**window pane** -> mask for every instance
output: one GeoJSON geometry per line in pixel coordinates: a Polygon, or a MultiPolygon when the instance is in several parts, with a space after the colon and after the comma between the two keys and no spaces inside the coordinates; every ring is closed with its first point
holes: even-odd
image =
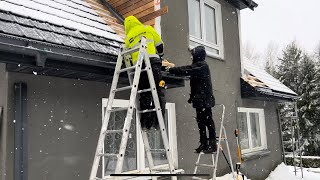
{"type": "MultiPolygon", "coordinates": [[[[136,136],[135,115],[134,118],[131,123],[130,131],[126,150],[123,166],[123,172],[127,171],[136,170],[137,168],[137,144],[136,140],[137,140],[136,136]]],[[[122,136],[122,133],[114,133],[106,135],[104,150],[105,153],[110,153],[114,154],[119,152],[120,145],[122,136]]],[[[120,112],[115,112],[110,115],[110,121],[109,119],[108,129],[117,130],[122,129],[124,124],[125,117],[127,112],[125,111],[118,111],[120,112]]],[[[114,173],[116,164],[117,158],[105,158],[106,175],[107,174],[114,173]]]]}
{"type": "Polygon", "coordinates": [[[194,36],[198,38],[202,38],[201,28],[200,13],[200,1],[198,0],[188,0],[188,4],[189,20],[189,31],[190,35],[194,36]]]}
{"type": "MultiPolygon", "coordinates": [[[[146,134],[148,134],[148,139],[150,144],[150,148],[155,150],[156,149],[161,150],[159,149],[164,149],[164,147],[161,134],[160,131],[150,131],[146,134]]],[[[154,163],[155,166],[169,163],[167,162],[166,153],[161,151],[153,151],[152,154],[153,159],[154,163]]],[[[166,108],[166,113],[164,118],[167,132],[167,136],[168,134],[168,111],[166,108]]],[[[147,168],[148,166],[148,160],[145,156],[145,162],[147,168]]]]}
{"type": "Polygon", "coordinates": [[[247,114],[244,112],[240,112],[238,113],[239,121],[240,141],[241,147],[244,151],[244,149],[249,149],[249,144],[248,131],[247,118],[247,114]]]}
{"type": "Polygon", "coordinates": [[[206,37],[206,41],[212,43],[217,44],[217,39],[216,24],[215,9],[207,5],[205,5],[205,23],[206,37]]]}
{"type": "Polygon", "coordinates": [[[252,144],[253,148],[258,147],[262,146],[261,145],[261,138],[260,129],[259,114],[257,113],[250,113],[250,118],[251,130],[251,134],[252,144]]]}

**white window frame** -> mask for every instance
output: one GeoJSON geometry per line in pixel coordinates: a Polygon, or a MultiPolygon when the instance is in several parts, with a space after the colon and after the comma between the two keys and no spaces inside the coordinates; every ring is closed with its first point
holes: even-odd
{"type": "MultiPolygon", "coordinates": [[[[205,4],[215,9],[216,25],[217,40],[217,44],[215,44],[208,42],[203,38],[201,39],[196,37],[189,34],[189,48],[193,50],[194,46],[192,46],[190,42],[199,43],[197,44],[203,45],[206,47],[212,48],[219,51],[219,54],[214,53],[210,51],[207,48],[207,55],[218,59],[224,59],[224,52],[223,33],[222,18],[221,5],[215,1],[213,0],[199,0],[200,2],[200,14],[201,28],[201,32],[203,37],[206,37],[205,22],[205,11],[204,13],[205,4]]],[[[190,17],[190,13],[188,13],[189,15],[190,17]]]]}
{"type": "MultiPolygon", "coordinates": [[[[258,151],[265,150],[267,149],[267,140],[266,131],[265,118],[264,109],[254,108],[247,108],[239,107],[237,112],[246,113],[247,120],[248,132],[249,148],[247,149],[241,149],[242,154],[246,154],[251,153],[258,151]],[[261,140],[261,146],[259,147],[252,148],[251,128],[251,125],[249,113],[258,113],[259,115],[260,132],[261,140]]],[[[240,141],[241,143],[241,138],[240,141]]]]}
{"type": "MultiPolygon", "coordinates": [[[[175,168],[179,167],[178,166],[177,142],[176,125],[176,118],[175,103],[166,103],[166,109],[168,113],[168,127],[167,132],[168,130],[169,146],[170,148],[172,153],[171,153],[173,161],[175,168]]],[[[137,144],[137,169],[135,170],[124,172],[125,173],[145,173],[149,172],[149,169],[145,167],[145,151],[142,137],[140,129],[137,122],[136,124],[137,144]]],[[[114,98],[113,104],[114,102],[113,107],[128,107],[129,105],[129,100],[115,99],[114,98]]],[[[102,119],[104,115],[104,109],[107,105],[108,101],[108,98],[103,98],[102,101],[102,119]]],[[[169,168],[169,164],[165,164],[156,166],[154,167],[158,168],[169,168]]],[[[136,121],[140,119],[136,118],[136,121]]],[[[101,175],[104,176],[104,174],[101,175]]]]}

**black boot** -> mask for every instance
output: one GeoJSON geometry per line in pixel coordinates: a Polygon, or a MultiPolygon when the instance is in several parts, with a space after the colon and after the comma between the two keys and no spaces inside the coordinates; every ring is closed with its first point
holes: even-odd
{"type": "Polygon", "coordinates": [[[217,148],[216,139],[212,139],[208,140],[208,145],[206,149],[202,151],[206,154],[211,154],[216,152],[217,150],[217,148]]]}
{"type": "Polygon", "coordinates": [[[195,153],[199,153],[207,149],[208,143],[207,145],[207,140],[200,140],[200,144],[198,148],[195,149],[195,153]]]}

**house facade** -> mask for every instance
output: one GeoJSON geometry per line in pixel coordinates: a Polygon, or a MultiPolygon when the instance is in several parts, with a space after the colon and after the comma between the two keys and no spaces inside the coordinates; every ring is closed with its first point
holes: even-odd
{"type": "MultiPolygon", "coordinates": [[[[88,179],[101,126],[102,119],[108,98],[117,52],[124,39],[122,18],[133,14],[146,24],[155,26],[156,30],[160,33],[165,44],[165,57],[178,66],[190,64],[190,49],[198,45],[204,45],[208,53],[207,61],[210,66],[216,103],[226,105],[225,124],[234,165],[238,161],[236,141],[234,134],[234,129],[240,129],[240,138],[244,162],[241,171],[251,179],[264,179],[281,161],[281,147],[277,108],[277,101],[291,101],[297,96],[263,71],[257,70],[249,64],[241,63],[240,10],[246,8],[254,9],[258,4],[248,0],[187,0],[179,1],[161,0],[131,1],[109,0],[105,1],[95,0],[70,0],[66,1],[56,0],[41,1],[37,0],[20,1],[2,0],[0,5],[0,105],[3,109],[1,125],[0,174],[1,179],[10,180],[25,180],[88,179]],[[161,18],[156,16],[164,14],[161,18]]],[[[166,121],[173,161],[177,169],[182,169],[186,173],[192,173],[197,156],[193,152],[198,143],[198,131],[195,117],[195,111],[187,101],[189,94],[189,83],[185,78],[163,73],[168,86],[166,94],[166,121]]],[[[134,172],[147,172],[147,163],[139,128],[134,121],[130,131],[123,171],[134,172]]],[[[120,141],[120,134],[106,137],[105,152],[116,152],[120,141]]],[[[110,125],[114,128],[122,127],[125,112],[111,115],[110,125]]],[[[163,147],[159,132],[149,132],[151,146],[156,149],[163,147]]],[[[218,168],[218,175],[223,175],[230,172],[227,163],[220,157],[218,168]]],[[[127,105],[128,93],[121,93],[115,100],[116,106],[123,107],[127,105]]],[[[154,154],[156,166],[167,167],[164,154],[154,154]]],[[[107,170],[106,175],[115,168],[115,159],[104,159],[104,165],[107,170]]],[[[220,126],[221,110],[216,106],[213,111],[217,130],[220,126]]],[[[120,81],[124,85],[129,82],[123,76],[120,81]]]]}

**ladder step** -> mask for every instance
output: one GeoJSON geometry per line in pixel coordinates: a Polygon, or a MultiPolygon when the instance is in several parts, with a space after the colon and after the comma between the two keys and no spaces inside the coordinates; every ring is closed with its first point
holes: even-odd
{"type": "Polygon", "coordinates": [[[124,131],[122,130],[108,130],[104,132],[108,134],[115,133],[122,133],[124,131]]]}
{"type": "Polygon", "coordinates": [[[216,167],[214,165],[202,164],[196,163],[196,166],[203,167],[207,167],[212,168],[216,167]]]}
{"type": "Polygon", "coordinates": [[[148,110],[137,111],[140,113],[144,113],[155,112],[157,110],[155,109],[146,109],[148,110]]]}
{"type": "Polygon", "coordinates": [[[171,170],[170,169],[158,168],[153,168],[152,171],[159,171],[163,172],[168,171],[170,172],[171,170]]]}
{"type": "Polygon", "coordinates": [[[124,72],[135,69],[136,67],[137,66],[133,66],[126,68],[122,69],[117,72],[119,74],[123,72],[124,72]]]}
{"type": "Polygon", "coordinates": [[[129,50],[121,52],[121,55],[124,55],[133,53],[139,50],[140,48],[140,46],[133,48],[129,50]]]}
{"type": "Polygon", "coordinates": [[[150,149],[149,151],[153,153],[157,153],[166,152],[166,150],[164,149],[150,149]]]}
{"type": "Polygon", "coordinates": [[[127,86],[119,88],[113,90],[113,92],[125,91],[126,90],[132,89],[132,86],[127,86]]]}
{"type": "Polygon", "coordinates": [[[122,107],[124,108],[117,108],[109,110],[107,111],[111,112],[115,112],[128,110],[128,108],[126,107],[122,107]]]}
{"type": "Polygon", "coordinates": [[[99,156],[112,157],[118,157],[118,154],[105,153],[104,155],[104,153],[100,153],[100,154],[97,155],[99,156]]]}
{"type": "MultiPolygon", "coordinates": [[[[145,68],[140,70],[142,71],[140,72],[144,72],[148,70],[145,68]]],[[[129,75],[131,75],[135,74],[135,70],[134,72],[130,72],[129,75]]]]}
{"type": "Polygon", "coordinates": [[[209,180],[211,179],[197,177],[196,176],[192,176],[194,177],[191,177],[191,179],[198,180],[209,180]]]}
{"type": "Polygon", "coordinates": [[[152,89],[150,87],[149,89],[139,90],[138,93],[142,93],[151,91],[152,89]]]}

